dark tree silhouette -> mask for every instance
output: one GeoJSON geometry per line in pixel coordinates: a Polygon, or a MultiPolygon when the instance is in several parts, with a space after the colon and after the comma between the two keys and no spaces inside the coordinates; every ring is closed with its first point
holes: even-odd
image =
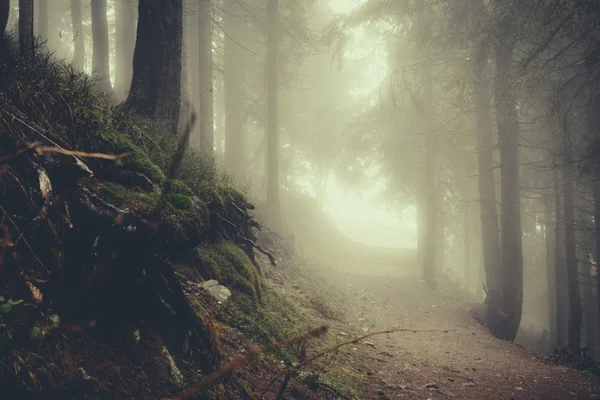
{"type": "Polygon", "coordinates": [[[19,0],[19,47],[22,56],[31,60],[33,60],[34,52],[34,5],[33,0],[19,0]]]}
{"type": "Polygon", "coordinates": [[[10,0],[0,0],[0,35],[1,33],[2,35],[6,28],[8,22],[10,9],[10,0]]]}
{"type": "Polygon", "coordinates": [[[183,17],[182,0],[163,1],[159,0],[140,0],[138,8],[138,21],[135,50],[133,60],[133,73],[131,87],[126,103],[142,115],[165,120],[172,131],[176,131],[179,117],[181,100],[182,38],[183,33],[182,24],[183,17]]]}

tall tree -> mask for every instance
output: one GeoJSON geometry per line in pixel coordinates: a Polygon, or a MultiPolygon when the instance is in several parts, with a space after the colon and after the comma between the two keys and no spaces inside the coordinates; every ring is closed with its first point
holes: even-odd
{"type": "Polygon", "coordinates": [[[168,127],[174,133],[177,128],[180,110],[181,98],[181,88],[183,17],[182,0],[163,1],[159,0],[140,0],[138,8],[138,20],[136,40],[133,62],[133,73],[131,87],[126,103],[142,115],[162,119],[168,123],[168,127]]]}
{"type": "Polygon", "coordinates": [[[33,0],[19,0],[19,47],[22,56],[29,60],[33,60],[34,54],[34,5],[33,0]]]}
{"type": "Polygon", "coordinates": [[[1,36],[4,32],[8,23],[10,10],[10,0],[0,0],[0,34],[1,36]]]}
{"type": "Polygon", "coordinates": [[[279,73],[278,62],[278,56],[279,50],[278,46],[280,38],[279,21],[278,0],[268,0],[267,7],[267,61],[266,72],[267,118],[267,163],[266,170],[267,180],[266,205],[270,219],[275,226],[280,225],[279,174],[279,132],[278,77],[279,73]]]}
{"type": "Polygon", "coordinates": [[[201,150],[207,154],[213,155],[214,142],[213,97],[213,61],[212,46],[213,28],[212,5],[210,0],[198,0],[198,82],[198,92],[199,138],[198,142],[201,150]]]}
{"type": "Polygon", "coordinates": [[[73,66],[79,70],[84,70],[85,66],[85,44],[82,17],[82,0],[71,0],[71,8],[72,26],[74,46],[73,62],[73,66]]]}
{"type": "Polygon", "coordinates": [[[237,0],[224,0],[223,19],[223,25],[225,33],[224,44],[223,83],[225,110],[224,168],[228,173],[237,174],[242,174],[247,156],[245,152],[246,135],[244,123],[245,107],[245,57],[243,45],[243,38],[247,31],[246,22],[240,4],[237,0]]]}
{"type": "Polygon", "coordinates": [[[564,152],[564,160],[567,165],[563,169],[563,211],[565,235],[565,243],[566,265],[568,284],[568,302],[569,306],[568,321],[567,341],[569,348],[575,351],[579,351],[581,347],[581,336],[582,314],[579,281],[578,264],[575,231],[574,208],[573,190],[572,183],[574,177],[571,169],[574,163],[573,151],[567,134],[564,152]]]}
{"type": "Polygon", "coordinates": [[[122,101],[127,97],[127,93],[130,89],[133,72],[133,56],[135,47],[137,18],[136,9],[136,2],[133,0],[114,0],[115,10],[115,67],[114,88],[116,100],[122,101]]]}
{"type": "Polygon", "coordinates": [[[109,44],[107,14],[107,0],[91,0],[92,36],[93,41],[92,74],[98,81],[96,85],[98,91],[108,94],[112,94],[112,88],[110,80],[110,66],[109,44]]]}
{"type": "MultiPolygon", "coordinates": [[[[488,291],[499,291],[501,287],[500,269],[500,245],[497,210],[496,187],[494,176],[493,143],[493,129],[490,109],[491,93],[489,85],[490,75],[488,66],[489,58],[489,40],[484,35],[475,42],[473,52],[473,66],[474,70],[473,95],[476,117],[476,133],[480,213],[484,268],[485,272],[485,281],[488,291]]],[[[475,0],[475,6],[477,21],[483,20],[485,13],[485,7],[482,0],[475,0]]],[[[478,25],[475,31],[481,31],[483,27],[478,25]]]]}
{"type": "MultiPolygon", "coordinates": [[[[554,223],[555,227],[554,234],[554,241],[555,249],[554,262],[556,282],[556,297],[557,301],[556,314],[556,325],[555,330],[557,347],[565,347],[567,344],[567,309],[568,299],[566,287],[567,277],[565,255],[565,237],[563,211],[561,193],[560,189],[562,185],[560,178],[560,171],[557,166],[553,171],[554,193],[555,214],[554,223]]],[[[557,165],[556,156],[554,159],[554,165],[557,165]]]]}
{"type": "Polygon", "coordinates": [[[501,243],[502,277],[501,301],[502,323],[498,325],[498,331],[492,333],[499,338],[512,341],[516,336],[522,316],[523,298],[523,262],[521,220],[519,168],[519,127],[512,78],[515,36],[514,18],[511,10],[502,9],[508,5],[501,0],[495,0],[494,4],[500,11],[501,16],[497,26],[494,46],[495,54],[495,104],[500,156],[501,186],[501,243]]]}
{"type": "MultiPolygon", "coordinates": [[[[555,247],[555,233],[553,228],[554,224],[553,192],[549,188],[543,196],[544,224],[545,246],[546,263],[548,296],[548,315],[550,338],[553,345],[556,344],[557,306],[557,301],[556,284],[557,286],[555,259],[554,251],[555,247]]],[[[547,187],[552,188],[552,183],[550,178],[547,187]]],[[[550,174],[548,175],[551,179],[550,174]]]]}

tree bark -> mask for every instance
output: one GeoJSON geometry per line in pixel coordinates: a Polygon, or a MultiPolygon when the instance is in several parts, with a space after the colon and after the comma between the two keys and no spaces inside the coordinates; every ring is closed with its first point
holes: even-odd
{"type": "Polygon", "coordinates": [[[543,197],[544,222],[545,248],[547,274],[548,302],[548,315],[550,338],[552,346],[556,345],[557,308],[556,277],[556,268],[555,263],[556,261],[554,253],[555,249],[555,233],[553,228],[555,223],[554,218],[554,213],[551,189],[543,197]]]}
{"type": "Polygon", "coordinates": [[[182,0],[163,1],[159,0],[140,0],[138,8],[138,20],[136,42],[133,61],[133,73],[131,87],[126,103],[140,114],[147,117],[164,120],[171,132],[176,133],[179,117],[181,100],[182,42],[183,29],[182,24],[183,14],[182,0]]]}
{"type": "Polygon", "coordinates": [[[72,25],[74,45],[73,64],[74,67],[81,71],[85,70],[85,44],[82,17],[82,0],[71,0],[71,9],[72,25]]]}
{"type": "Polygon", "coordinates": [[[489,78],[487,73],[488,55],[489,44],[485,41],[481,41],[475,46],[474,59],[474,99],[476,120],[478,179],[481,228],[485,279],[485,283],[488,290],[497,291],[501,288],[501,266],[500,262],[501,258],[500,251],[496,191],[494,175],[493,144],[493,130],[490,112],[490,102],[491,94],[488,82],[489,78]]]}
{"type": "Polygon", "coordinates": [[[201,150],[206,154],[210,156],[214,155],[213,86],[213,65],[212,42],[213,33],[212,12],[212,5],[210,0],[198,0],[198,86],[197,88],[199,95],[198,113],[199,117],[199,145],[201,150]]]}
{"type": "Polygon", "coordinates": [[[269,218],[275,227],[279,227],[280,223],[279,176],[279,127],[278,88],[278,78],[279,72],[278,68],[279,38],[280,33],[278,28],[279,22],[278,0],[268,0],[267,9],[267,22],[268,26],[267,41],[266,93],[267,97],[267,179],[266,204],[268,212],[269,218]]]}
{"type": "MultiPolygon", "coordinates": [[[[561,187],[560,172],[557,166],[553,171],[555,203],[555,233],[554,237],[555,251],[554,260],[556,283],[556,297],[557,301],[556,314],[556,325],[555,329],[556,335],[556,342],[558,347],[566,347],[567,343],[567,310],[566,306],[568,299],[566,286],[567,278],[565,256],[565,237],[563,212],[560,187],[561,187]]],[[[557,164],[555,159],[554,165],[557,164]]]]}
{"type": "Polygon", "coordinates": [[[131,81],[133,73],[133,56],[135,47],[137,18],[136,9],[136,2],[133,0],[114,0],[115,10],[115,66],[114,89],[116,100],[121,101],[125,100],[131,85],[131,81]]]}
{"type": "MultiPolygon", "coordinates": [[[[600,182],[596,181],[593,185],[594,209],[594,213],[595,243],[595,255],[596,277],[596,298],[598,315],[596,315],[597,321],[600,321],[600,271],[599,267],[600,253],[600,182]]],[[[599,327],[598,327],[600,332],[600,325],[599,327]]]]}
{"type": "Polygon", "coordinates": [[[0,0],[0,35],[3,35],[6,29],[8,23],[10,11],[10,0],[0,0]]]}
{"type": "Polygon", "coordinates": [[[472,286],[472,281],[473,275],[471,259],[471,240],[470,211],[466,197],[465,198],[463,209],[463,234],[464,268],[464,278],[463,276],[464,288],[469,292],[471,292],[472,286]]]}
{"type": "Polygon", "coordinates": [[[92,76],[97,80],[96,87],[97,91],[110,95],[112,94],[112,88],[110,78],[110,61],[107,14],[107,0],[91,0],[92,37],[93,41],[92,72],[92,76]]]}
{"type": "Polygon", "coordinates": [[[579,279],[574,217],[574,206],[572,182],[574,177],[571,169],[573,165],[573,155],[571,145],[567,139],[564,156],[566,165],[563,169],[563,200],[565,236],[565,245],[566,265],[568,284],[568,303],[569,307],[568,320],[567,341],[568,347],[574,351],[579,351],[581,347],[581,333],[582,317],[581,300],[579,286],[579,279]]]}
{"type": "Polygon", "coordinates": [[[19,0],[19,46],[21,54],[23,57],[32,61],[34,57],[34,7],[33,0],[19,0]]]}
{"type": "Polygon", "coordinates": [[[245,61],[244,50],[241,46],[242,37],[247,30],[240,5],[236,0],[224,0],[223,22],[225,31],[224,48],[223,83],[225,110],[225,120],[224,127],[225,131],[224,150],[224,170],[229,173],[243,175],[246,161],[246,154],[244,150],[246,146],[246,134],[244,126],[245,100],[245,92],[244,87],[245,83],[244,70],[243,66],[245,61]]]}
{"type": "MultiPolygon", "coordinates": [[[[513,59],[513,52],[514,40],[511,14],[505,14],[500,21],[496,29],[495,52],[495,67],[496,71],[495,88],[495,103],[500,155],[501,187],[501,242],[502,274],[501,311],[505,314],[497,332],[491,332],[499,338],[511,341],[515,339],[521,321],[523,301],[523,262],[520,199],[519,162],[518,146],[519,134],[518,120],[511,76],[513,59]]],[[[501,4],[500,0],[495,2],[501,4]]]]}

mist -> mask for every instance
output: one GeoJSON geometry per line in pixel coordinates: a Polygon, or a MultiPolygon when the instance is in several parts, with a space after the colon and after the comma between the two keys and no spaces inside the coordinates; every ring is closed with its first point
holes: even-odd
{"type": "MultiPolygon", "coordinates": [[[[156,152],[181,144],[181,154],[192,152],[196,158],[182,159],[185,168],[211,171],[244,193],[255,208],[254,217],[264,228],[253,243],[285,265],[302,265],[306,274],[321,277],[333,290],[373,299],[373,308],[345,310],[358,331],[365,317],[381,328],[397,316],[395,323],[446,330],[475,323],[490,349],[513,342],[537,353],[575,354],[592,363],[600,358],[600,278],[596,262],[600,255],[600,56],[600,6],[593,0],[546,1],[272,0],[138,0],[4,1],[0,1],[0,26],[19,43],[23,58],[35,50],[94,78],[92,89],[110,108],[164,123],[160,140],[140,139],[156,152]],[[411,307],[414,300],[420,316],[392,314],[411,307]],[[435,318],[422,314],[446,306],[435,318]],[[189,142],[182,135],[191,120],[189,142]]],[[[172,165],[166,155],[161,168],[172,165]]]]}

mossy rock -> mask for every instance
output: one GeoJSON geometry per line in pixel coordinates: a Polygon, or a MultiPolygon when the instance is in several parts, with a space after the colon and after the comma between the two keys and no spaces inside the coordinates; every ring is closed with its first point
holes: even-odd
{"type": "Polygon", "coordinates": [[[115,154],[127,153],[127,157],[115,161],[117,166],[142,173],[149,177],[154,182],[160,184],[165,180],[165,176],[162,170],[151,161],[147,154],[138,147],[125,135],[121,133],[109,130],[100,129],[96,134],[91,145],[97,151],[115,154]]]}
{"type": "Polygon", "coordinates": [[[184,210],[188,211],[193,209],[194,203],[191,197],[183,194],[174,193],[169,196],[170,203],[177,209],[184,210]]]}

